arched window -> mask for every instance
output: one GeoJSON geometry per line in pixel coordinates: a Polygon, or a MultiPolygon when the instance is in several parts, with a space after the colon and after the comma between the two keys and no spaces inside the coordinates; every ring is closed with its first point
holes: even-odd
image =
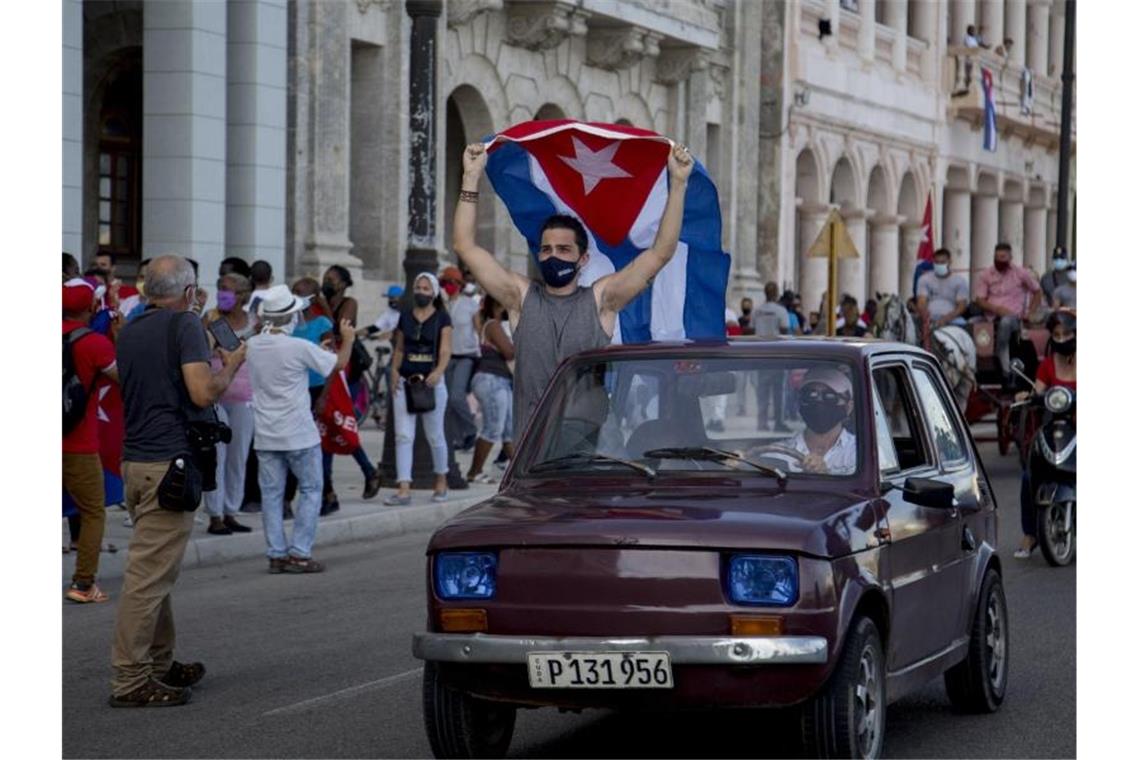
{"type": "Polygon", "coordinates": [[[119,258],[139,258],[141,246],[141,73],[137,68],[131,67],[120,71],[106,89],[98,123],[97,240],[98,250],[114,253],[119,258]]]}

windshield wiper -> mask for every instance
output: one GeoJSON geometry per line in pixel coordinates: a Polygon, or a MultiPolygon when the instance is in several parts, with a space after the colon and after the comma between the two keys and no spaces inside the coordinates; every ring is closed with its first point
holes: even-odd
{"type": "Polygon", "coordinates": [[[638,462],[602,454],[574,453],[541,462],[529,468],[531,472],[559,469],[581,463],[604,462],[617,463],[642,472],[652,479],[656,477],[657,473],[652,467],[638,462]]]}
{"type": "Polygon", "coordinates": [[[688,459],[723,462],[728,461],[738,462],[750,466],[775,478],[779,487],[783,488],[787,481],[787,475],[785,471],[777,467],[761,464],[748,459],[734,452],[707,446],[701,447],[666,447],[649,450],[644,452],[644,457],[658,459],[688,459]]]}

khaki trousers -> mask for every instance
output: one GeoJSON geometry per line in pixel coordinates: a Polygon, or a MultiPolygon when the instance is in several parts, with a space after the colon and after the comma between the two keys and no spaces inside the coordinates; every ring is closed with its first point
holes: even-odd
{"type": "Polygon", "coordinates": [[[104,479],[100,456],[95,453],[66,453],[62,454],[62,474],[63,488],[70,494],[78,509],[80,518],[80,531],[75,569],[72,580],[77,583],[93,583],[97,573],[105,526],[104,479]]]}
{"type": "Polygon", "coordinates": [[[175,631],[170,593],[177,579],[193,523],[193,512],[169,512],[158,505],[157,489],[169,465],[169,461],[157,462],[123,462],[126,506],[134,523],[133,533],[130,541],[123,585],[119,596],[112,649],[112,694],[121,696],[144,684],[150,677],[161,678],[172,665],[175,640],[175,631]]]}

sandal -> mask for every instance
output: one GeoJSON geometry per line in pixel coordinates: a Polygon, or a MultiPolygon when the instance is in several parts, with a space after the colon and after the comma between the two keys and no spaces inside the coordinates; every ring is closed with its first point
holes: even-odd
{"type": "Polygon", "coordinates": [[[184,705],[191,700],[191,690],[187,688],[177,688],[165,685],[152,678],[141,686],[132,691],[120,696],[110,695],[108,702],[111,707],[121,708],[138,707],[160,707],[184,705]]]}
{"type": "Polygon", "coordinates": [[[284,572],[297,574],[308,573],[318,573],[324,570],[323,564],[311,558],[304,559],[290,556],[284,568],[284,572]]]}
{"type": "Polygon", "coordinates": [[[99,603],[108,601],[110,597],[98,587],[95,583],[91,583],[86,589],[82,588],[75,583],[72,583],[65,595],[66,599],[73,602],[80,603],[99,603]]]}
{"type": "Polygon", "coordinates": [[[197,683],[204,677],[206,670],[203,664],[199,662],[184,664],[177,661],[173,661],[168,671],[162,677],[158,679],[160,683],[169,687],[178,688],[188,687],[197,683]]]}
{"type": "Polygon", "coordinates": [[[278,574],[283,573],[288,562],[288,558],[269,558],[269,565],[268,572],[271,574],[278,574]]]}

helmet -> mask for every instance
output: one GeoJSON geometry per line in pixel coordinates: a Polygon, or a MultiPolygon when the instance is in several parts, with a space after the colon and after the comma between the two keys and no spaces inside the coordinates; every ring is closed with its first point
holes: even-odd
{"type": "Polygon", "coordinates": [[[1066,331],[1072,331],[1075,335],[1077,328],[1077,323],[1075,311],[1068,309],[1059,309],[1050,314],[1046,322],[1046,327],[1050,333],[1059,325],[1063,325],[1066,331]]]}
{"type": "Polygon", "coordinates": [[[388,288],[387,293],[387,298],[397,298],[402,297],[404,291],[402,287],[398,285],[393,285],[388,288]]]}

